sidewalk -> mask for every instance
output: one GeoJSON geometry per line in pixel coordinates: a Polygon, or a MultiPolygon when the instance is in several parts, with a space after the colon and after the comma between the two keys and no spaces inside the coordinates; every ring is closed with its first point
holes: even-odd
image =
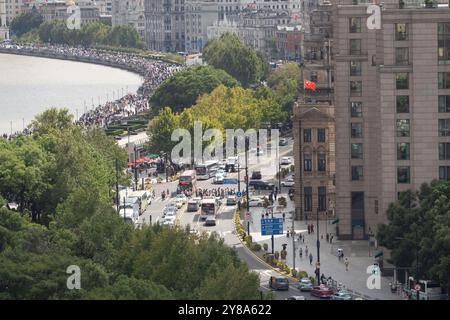
{"type": "MultiPolygon", "coordinates": [[[[368,241],[337,241],[335,237],[331,245],[326,240],[326,232],[335,234],[335,226],[322,221],[319,223],[320,233],[323,237],[320,241],[320,258],[321,266],[320,273],[327,277],[331,276],[335,280],[342,284],[343,286],[368,299],[374,299],[393,300],[404,299],[400,295],[391,293],[389,284],[393,279],[390,277],[381,277],[381,289],[374,289],[372,290],[367,287],[367,279],[371,274],[366,273],[368,267],[372,265],[374,261],[373,254],[373,248],[369,251],[368,241]],[[338,260],[337,253],[337,248],[343,248],[345,256],[349,261],[349,271],[347,271],[343,262],[338,260]]],[[[295,240],[295,266],[297,270],[306,271],[310,276],[315,276],[315,266],[317,259],[317,244],[316,221],[294,221],[294,227],[296,235],[295,240]],[[308,235],[307,225],[313,223],[315,233],[308,235]],[[312,252],[313,260],[311,265],[308,257],[305,253],[306,248],[308,248],[308,255],[312,252]],[[299,243],[297,238],[300,232],[305,240],[299,243]],[[299,248],[303,249],[303,259],[299,255],[299,248]]],[[[286,262],[288,266],[293,267],[292,244],[292,237],[286,237],[286,231],[292,227],[292,221],[290,218],[290,214],[286,214],[286,219],[284,225],[284,234],[280,235],[274,236],[274,251],[282,251],[282,244],[287,244],[287,253],[286,262]]],[[[251,234],[254,241],[262,244],[267,243],[269,247],[268,252],[271,252],[271,236],[261,236],[261,228],[260,224],[261,214],[264,210],[263,208],[250,208],[253,220],[250,227],[251,234]]],[[[293,210],[293,203],[288,200],[288,208],[284,211],[288,212],[293,210]]],[[[274,212],[274,218],[282,218],[282,215],[274,212]]],[[[262,256],[263,252],[259,254],[262,256]]]]}

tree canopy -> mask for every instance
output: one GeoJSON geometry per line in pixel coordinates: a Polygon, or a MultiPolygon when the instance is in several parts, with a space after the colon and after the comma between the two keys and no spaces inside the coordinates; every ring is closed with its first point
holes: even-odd
{"type": "Polygon", "coordinates": [[[136,29],[130,26],[120,25],[112,27],[100,22],[94,22],[88,23],[82,26],[81,29],[74,29],[72,30],[67,28],[65,21],[61,20],[51,20],[41,24],[38,29],[38,34],[41,41],[45,42],[75,46],[81,45],[87,47],[98,45],[104,45],[116,47],[143,48],[143,43],[136,29]]]}
{"type": "Polygon", "coordinates": [[[227,87],[233,87],[239,85],[238,81],[229,75],[225,71],[209,66],[197,66],[185,69],[178,72],[173,75],[166,80],[157,88],[152,96],[151,101],[157,110],[167,106],[171,108],[175,112],[181,112],[185,108],[194,105],[198,98],[204,94],[209,93],[221,84],[227,87]]]}
{"type": "Polygon", "coordinates": [[[392,262],[398,267],[410,267],[410,273],[416,276],[416,267],[418,267],[420,279],[433,280],[440,282],[443,287],[450,289],[450,183],[445,181],[434,181],[429,184],[423,184],[419,191],[406,191],[401,193],[398,201],[391,204],[387,212],[389,224],[379,226],[377,234],[377,238],[380,244],[391,250],[392,262]],[[416,249],[418,249],[419,256],[416,260],[416,249]]]}
{"type": "Polygon", "coordinates": [[[207,42],[203,51],[203,58],[208,64],[225,71],[236,79],[245,87],[258,83],[265,75],[268,69],[268,63],[261,53],[260,53],[246,45],[240,40],[238,36],[232,33],[225,33],[219,38],[213,39],[207,42]]]}
{"type": "Polygon", "coordinates": [[[120,147],[100,129],[85,129],[75,125],[67,111],[51,109],[38,116],[32,124],[33,134],[10,140],[0,139],[0,299],[257,299],[259,295],[259,276],[249,271],[246,265],[239,260],[234,250],[226,246],[216,234],[196,236],[188,229],[166,227],[158,224],[137,229],[125,223],[113,208],[113,193],[116,177],[115,166],[117,161],[122,185],[130,179],[124,174],[127,163],[125,150],[120,147]],[[69,266],[79,266],[81,273],[81,290],[68,290],[67,285],[69,266]],[[18,212],[6,209],[4,205],[7,201],[20,203],[18,212]]]}
{"type": "Polygon", "coordinates": [[[33,10],[29,12],[21,14],[15,17],[11,23],[11,30],[13,35],[19,37],[35,28],[38,28],[43,22],[43,18],[41,14],[33,10]]]}

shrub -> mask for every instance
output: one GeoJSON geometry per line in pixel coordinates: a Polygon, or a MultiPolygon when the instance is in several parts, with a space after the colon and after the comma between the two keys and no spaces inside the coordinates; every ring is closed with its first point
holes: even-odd
{"type": "Polygon", "coordinates": [[[279,259],[280,253],[277,251],[274,252],[275,258],[277,261],[279,259]]]}
{"type": "Polygon", "coordinates": [[[257,243],[251,243],[250,248],[252,251],[259,252],[261,249],[261,245],[257,243]]]}
{"type": "Polygon", "coordinates": [[[264,251],[268,251],[268,244],[266,243],[263,244],[264,251]]]}
{"type": "Polygon", "coordinates": [[[285,260],[287,255],[287,251],[286,250],[282,250],[281,253],[281,259],[284,260],[285,260]]]}
{"type": "Polygon", "coordinates": [[[297,276],[297,270],[296,269],[292,269],[291,273],[292,271],[292,276],[295,277],[297,276]]]}
{"type": "Polygon", "coordinates": [[[299,271],[298,274],[298,278],[300,279],[309,277],[308,276],[308,275],[306,271],[299,271]]]}

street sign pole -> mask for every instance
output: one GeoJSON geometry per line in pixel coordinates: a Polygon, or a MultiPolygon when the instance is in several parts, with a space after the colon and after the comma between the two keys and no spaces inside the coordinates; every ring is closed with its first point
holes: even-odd
{"type": "MultiPolygon", "coordinates": [[[[272,250],[272,254],[274,254],[274,236],[272,233],[271,240],[272,250]]],[[[273,206],[271,209],[271,216],[272,220],[274,218],[273,215],[273,206]]]]}

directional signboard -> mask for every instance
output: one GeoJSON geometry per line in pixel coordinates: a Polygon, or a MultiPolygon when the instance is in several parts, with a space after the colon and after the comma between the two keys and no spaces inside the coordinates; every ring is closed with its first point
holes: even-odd
{"type": "Polygon", "coordinates": [[[223,184],[236,184],[238,183],[237,179],[232,179],[228,178],[230,179],[223,179],[223,184]]]}
{"type": "Polygon", "coordinates": [[[281,218],[274,218],[272,219],[261,219],[261,232],[262,236],[273,235],[282,235],[283,233],[283,219],[281,218]]]}

